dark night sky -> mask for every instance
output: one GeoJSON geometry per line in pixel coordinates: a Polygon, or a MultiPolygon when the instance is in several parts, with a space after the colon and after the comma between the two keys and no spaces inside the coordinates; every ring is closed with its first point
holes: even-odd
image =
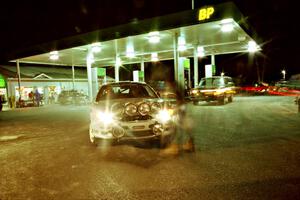
{"type": "MultiPolygon", "coordinates": [[[[4,63],[6,57],[10,55],[9,52],[14,52],[16,49],[59,39],[63,37],[95,30],[101,27],[105,27],[115,24],[120,24],[128,22],[135,18],[140,19],[186,10],[191,8],[191,0],[125,0],[121,1],[113,0],[75,0],[69,1],[55,0],[31,1],[32,0],[23,1],[9,0],[11,1],[1,1],[0,6],[0,24],[1,28],[0,37],[0,62],[4,63]]],[[[260,69],[265,69],[264,75],[265,79],[279,79],[281,76],[280,72],[284,67],[287,71],[287,75],[300,73],[300,63],[297,58],[299,50],[299,38],[297,28],[298,23],[299,25],[298,7],[287,0],[234,0],[236,4],[242,12],[247,18],[251,26],[255,29],[258,34],[258,40],[262,46],[263,50],[260,55],[256,56],[255,60],[260,69]]],[[[234,75],[238,75],[240,72],[248,74],[247,69],[252,67],[251,60],[247,55],[233,55],[219,56],[217,60],[218,67],[228,71],[234,75]]],[[[208,4],[220,3],[225,1],[203,0],[195,0],[195,8],[208,4]]],[[[253,79],[255,79],[256,73],[252,73],[253,79]]]]}

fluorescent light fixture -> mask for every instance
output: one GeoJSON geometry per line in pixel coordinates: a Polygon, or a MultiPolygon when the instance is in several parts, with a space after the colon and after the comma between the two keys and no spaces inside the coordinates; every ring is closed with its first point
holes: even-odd
{"type": "Polygon", "coordinates": [[[60,57],[56,54],[53,54],[52,56],[51,54],[49,58],[52,60],[58,60],[59,58],[60,57]]]}
{"type": "Polygon", "coordinates": [[[233,29],[233,24],[231,23],[226,23],[228,24],[223,24],[221,27],[221,31],[224,32],[231,32],[233,29]]]}
{"type": "Polygon", "coordinates": [[[198,46],[197,49],[198,58],[199,57],[204,57],[205,56],[205,52],[203,47],[202,46],[198,46]]]}
{"type": "Polygon", "coordinates": [[[257,44],[253,41],[249,41],[248,44],[248,51],[251,52],[255,52],[259,49],[258,48],[257,44]]]}
{"type": "Polygon", "coordinates": [[[134,58],[135,57],[135,53],[133,52],[126,52],[126,57],[130,58],[134,58]]]}
{"type": "Polygon", "coordinates": [[[179,51],[184,51],[188,48],[184,45],[179,45],[178,48],[179,51]]]}
{"type": "Polygon", "coordinates": [[[181,35],[178,39],[178,50],[181,51],[185,51],[187,49],[186,44],[185,38],[182,36],[181,35]]]}
{"type": "Polygon", "coordinates": [[[50,51],[50,56],[48,57],[52,60],[58,60],[59,58],[58,51],[52,51],[51,53],[50,51]]]}
{"type": "Polygon", "coordinates": [[[126,57],[130,58],[134,58],[135,56],[134,48],[131,44],[130,46],[127,46],[126,53],[126,57]]]}
{"type": "Polygon", "coordinates": [[[97,42],[99,43],[93,43],[91,46],[91,48],[93,53],[97,53],[101,51],[102,50],[101,45],[101,43],[97,42]]]}
{"type": "Polygon", "coordinates": [[[233,19],[232,18],[229,18],[221,20],[221,24],[226,24],[234,22],[233,21],[233,19]]]}
{"type": "Polygon", "coordinates": [[[232,18],[229,18],[221,20],[221,31],[224,32],[231,32],[233,29],[234,28],[233,24],[233,20],[232,18]]]}
{"type": "Polygon", "coordinates": [[[158,57],[158,53],[154,52],[156,53],[151,53],[151,61],[153,62],[157,62],[159,60],[158,57]]]}
{"type": "Polygon", "coordinates": [[[152,43],[159,43],[160,41],[160,36],[158,31],[153,31],[155,32],[151,32],[148,34],[149,38],[149,42],[152,43]]]}

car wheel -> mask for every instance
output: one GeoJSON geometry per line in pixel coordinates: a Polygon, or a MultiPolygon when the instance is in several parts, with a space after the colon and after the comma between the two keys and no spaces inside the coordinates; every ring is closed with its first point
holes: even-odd
{"type": "Polygon", "coordinates": [[[200,103],[197,101],[193,101],[194,106],[195,105],[198,105],[200,103]]]}
{"type": "Polygon", "coordinates": [[[233,102],[233,96],[232,95],[228,97],[228,102],[231,102],[229,103],[233,102]]]}
{"type": "Polygon", "coordinates": [[[169,146],[170,145],[173,138],[173,137],[169,135],[170,136],[161,136],[159,143],[160,148],[165,148],[169,146]]]}
{"type": "Polygon", "coordinates": [[[225,103],[225,97],[223,97],[219,99],[218,102],[220,105],[224,105],[225,103]]]}

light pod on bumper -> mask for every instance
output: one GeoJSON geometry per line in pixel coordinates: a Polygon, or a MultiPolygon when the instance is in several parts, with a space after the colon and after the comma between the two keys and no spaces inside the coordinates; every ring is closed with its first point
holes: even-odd
{"type": "Polygon", "coordinates": [[[151,106],[151,112],[154,113],[158,113],[159,111],[160,109],[161,111],[161,104],[160,104],[156,102],[154,102],[151,106]]]}
{"type": "Polygon", "coordinates": [[[151,109],[150,105],[147,103],[141,103],[138,108],[138,112],[143,116],[144,116],[150,113],[151,109]]]}
{"type": "Polygon", "coordinates": [[[138,111],[138,109],[136,105],[131,103],[127,103],[129,104],[125,105],[125,113],[130,116],[136,115],[138,111]]]}

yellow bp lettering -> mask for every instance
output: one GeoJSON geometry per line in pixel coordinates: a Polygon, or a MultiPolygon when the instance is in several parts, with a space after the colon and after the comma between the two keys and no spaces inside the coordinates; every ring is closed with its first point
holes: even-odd
{"type": "Polygon", "coordinates": [[[207,15],[206,14],[206,9],[200,9],[199,14],[199,18],[200,22],[201,20],[205,20],[207,15]]]}
{"type": "Polygon", "coordinates": [[[214,12],[214,8],[212,7],[209,7],[201,9],[200,8],[199,13],[198,20],[201,21],[207,19],[209,19],[214,12]]]}
{"type": "Polygon", "coordinates": [[[214,8],[213,7],[209,7],[208,9],[207,7],[207,19],[211,18],[210,17],[214,12],[214,8]]]}

